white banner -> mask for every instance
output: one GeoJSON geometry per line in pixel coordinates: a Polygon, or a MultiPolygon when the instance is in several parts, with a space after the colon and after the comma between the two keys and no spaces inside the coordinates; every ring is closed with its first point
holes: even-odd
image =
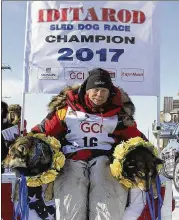
{"type": "Polygon", "coordinates": [[[87,1],[79,2],[69,1],[32,1],[28,3],[25,51],[24,93],[47,93],[56,94],[67,85],[71,85],[75,83],[82,83],[88,75],[88,71],[94,68],[99,67],[106,69],[110,72],[114,84],[121,87],[131,95],[145,95],[158,96],[160,92],[160,71],[159,46],[158,9],[156,2],[146,1],[142,2],[138,1],[87,1]]]}

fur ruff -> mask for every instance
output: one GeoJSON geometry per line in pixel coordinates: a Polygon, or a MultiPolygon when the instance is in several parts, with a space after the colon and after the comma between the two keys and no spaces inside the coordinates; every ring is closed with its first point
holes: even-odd
{"type": "MultiPolygon", "coordinates": [[[[122,88],[118,87],[119,90],[121,95],[122,109],[122,111],[118,113],[120,118],[121,116],[124,123],[125,126],[134,126],[135,122],[134,121],[135,107],[132,101],[128,95],[122,88]]],[[[75,91],[75,90],[80,88],[80,86],[78,85],[71,85],[73,86],[69,86],[64,89],[57,95],[52,97],[52,99],[48,105],[48,109],[50,113],[55,111],[61,109],[66,106],[66,96],[69,90],[75,91]]]]}
{"type": "Polygon", "coordinates": [[[13,105],[9,105],[8,110],[8,114],[7,116],[8,122],[14,125],[18,124],[20,120],[21,114],[21,106],[17,104],[11,104],[13,105]],[[15,116],[13,120],[11,117],[11,113],[14,113],[15,116]]]}
{"type": "Polygon", "coordinates": [[[52,97],[52,99],[48,105],[48,109],[50,113],[51,112],[64,108],[62,107],[65,107],[66,103],[66,96],[68,92],[68,91],[73,90],[73,91],[80,88],[80,86],[78,85],[71,85],[73,86],[69,86],[64,89],[57,95],[52,97]]]}

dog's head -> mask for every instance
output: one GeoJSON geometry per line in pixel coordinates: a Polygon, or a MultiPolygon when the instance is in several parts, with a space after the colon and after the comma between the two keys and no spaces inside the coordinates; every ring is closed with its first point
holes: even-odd
{"type": "Polygon", "coordinates": [[[16,169],[21,172],[26,176],[32,176],[37,175],[44,172],[44,171],[48,170],[52,162],[52,152],[49,145],[45,142],[40,139],[29,136],[24,136],[26,137],[20,137],[10,146],[9,151],[7,156],[3,162],[3,165],[5,168],[16,169]]]}
{"type": "Polygon", "coordinates": [[[2,163],[2,164],[4,167],[5,168],[10,168],[23,167],[27,167],[27,158],[30,151],[30,149],[33,143],[33,141],[31,137],[19,137],[14,143],[13,142],[9,148],[9,151],[7,156],[2,163]]]}
{"type": "Polygon", "coordinates": [[[149,191],[150,187],[150,186],[155,180],[158,173],[157,169],[157,165],[162,164],[162,160],[156,157],[150,150],[145,147],[140,146],[134,149],[127,154],[125,160],[123,164],[123,170],[124,176],[135,182],[138,187],[145,191],[149,191]],[[140,184],[142,182],[145,184],[140,184]]]}

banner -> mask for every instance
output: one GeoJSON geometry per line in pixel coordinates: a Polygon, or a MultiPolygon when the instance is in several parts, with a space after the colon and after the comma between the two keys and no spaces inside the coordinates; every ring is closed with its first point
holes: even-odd
{"type": "Polygon", "coordinates": [[[19,135],[19,130],[18,125],[14,125],[14,126],[8,128],[1,131],[1,132],[3,136],[5,141],[12,141],[16,140],[16,139],[19,135]]]}
{"type": "Polygon", "coordinates": [[[146,1],[92,1],[76,1],[29,1],[27,9],[27,20],[25,48],[24,83],[24,93],[45,93],[56,94],[67,85],[71,85],[75,83],[82,83],[88,75],[88,71],[94,68],[100,67],[109,71],[114,84],[121,87],[131,95],[141,95],[158,96],[160,92],[160,72],[159,45],[158,8],[156,2],[146,1]]]}

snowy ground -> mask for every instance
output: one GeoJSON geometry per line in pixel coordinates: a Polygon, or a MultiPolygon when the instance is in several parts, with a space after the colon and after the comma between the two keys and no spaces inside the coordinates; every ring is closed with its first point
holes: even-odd
{"type": "Polygon", "coordinates": [[[175,200],[176,204],[175,202],[175,210],[172,214],[172,220],[179,220],[179,194],[176,190],[173,184],[173,193],[175,200]]]}

